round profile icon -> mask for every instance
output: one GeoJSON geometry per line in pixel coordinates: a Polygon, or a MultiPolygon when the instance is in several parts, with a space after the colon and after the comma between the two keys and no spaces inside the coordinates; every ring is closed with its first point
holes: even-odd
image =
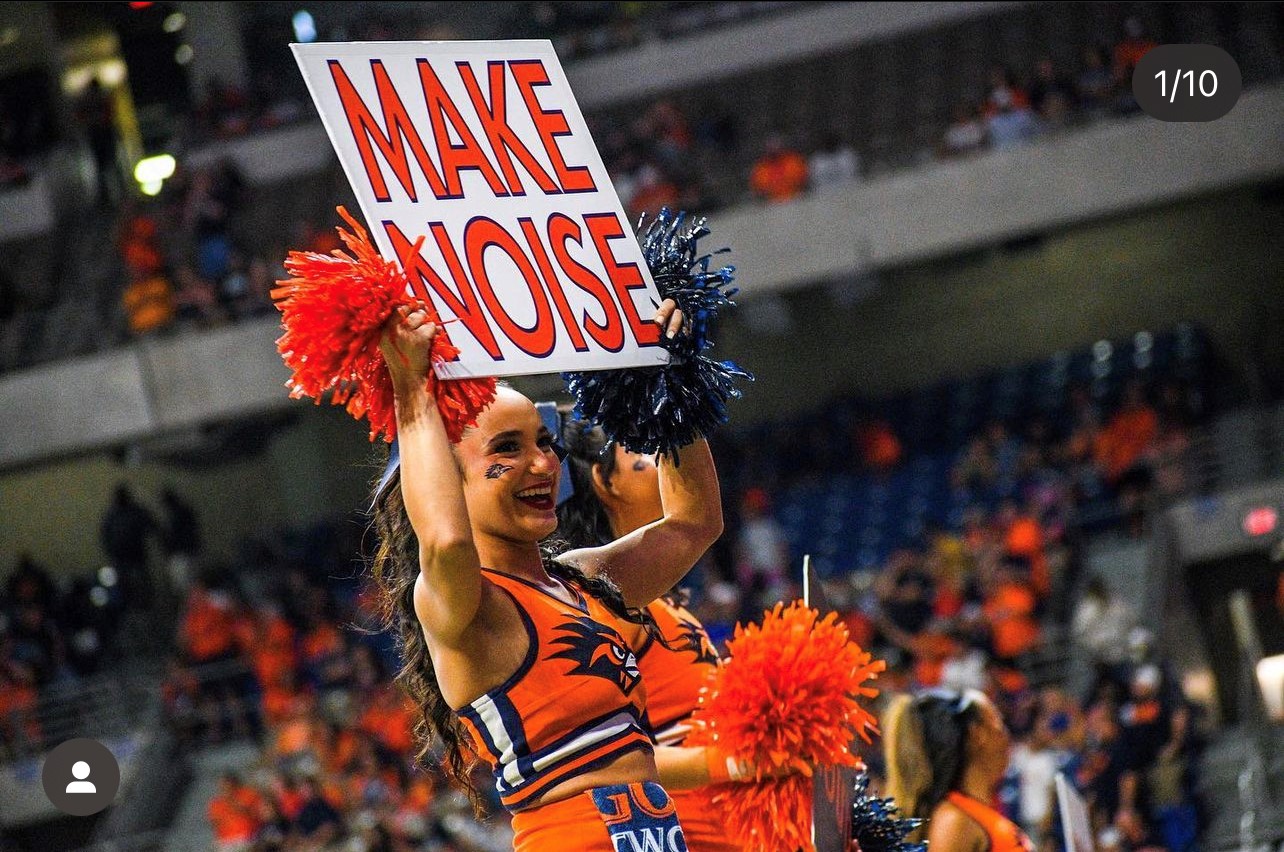
{"type": "Polygon", "coordinates": [[[42,770],[42,785],[47,797],[59,810],[74,816],[88,816],[102,811],[114,801],[120,785],[120,770],[114,755],[98,741],[86,738],[78,738],[61,743],[47,755],[42,770]]]}

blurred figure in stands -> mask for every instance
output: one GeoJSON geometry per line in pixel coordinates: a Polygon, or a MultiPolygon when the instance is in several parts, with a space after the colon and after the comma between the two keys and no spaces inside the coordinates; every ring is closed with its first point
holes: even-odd
{"type": "Polygon", "coordinates": [[[1130,607],[1117,596],[1112,594],[1101,577],[1095,575],[1088,581],[1083,595],[1076,607],[1072,619],[1071,630],[1074,641],[1088,651],[1094,664],[1099,667],[1108,668],[1122,663],[1126,657],[1128,635],[1136,624],[1136,616],[1130,607]]]}
{"type": "Polygon", "coordinates": [[[185,660],[199,683],[199,710],[206,721],[205,734],[211,741],[218,741],[233,736],[252,736],[258,741],[263,735],[257,683],[241,653],[242,619],[235,600],[227,591],[217,587],[210,578],[197,576],[193,581],[178,631],[178,644],[185,660]]]}
{"type": "Polygon", "coordinates": [[[1195,852],[1198,833],[1200,829],[1199,810],[1196,800],[1197,781],[1196,772],[1202,743],[1194,727],[1191,709],[1186,706],[1178,706],[1172,713],[1168,738],[1157,754],[1155,764],[1146,771],[1151,817],[1157,826],[1164,846],[1171,852],[1195,852]]]}
{"type": "Polygon", "coordinates": [[[783,529],[771,513],[771,503],[767,492],[760,488],[750,488],[744,495],[741,510],[742,520],[737,549],[738,572],[742,589],[746,590],[743,603],[751,613],[749,621],[760,615],[762,605],[783,598],[785,590],[785,577],[788,567],[788,550],[783,529]]]}
{"type": "Polygon", "coordinates": [[[940,153],[942,157],[962,156],[983,149],[987,143],[987,133],[985,125],[975,104],[965,100],[959,102],[954,109],[952,122],[947,129],[941,144],[940,153]]]}
{"type": "Polygon", "coordinates": [[[294,832],[298,849],[324,849],[332,841],[343,835],[344,827],[342,816],[326,795],[319,780],[315,777],[308,777],[303,781],[304,800],[303,805],[294,822],[294,832]]]}
{"type": "Polygon", "coordinates": [[[33,604],[26,604],[17,608],[13,622],[8,628],[13,642],[12,653],[15,658],[29,666],[38,685],[43,686],[65,676],[65,642],[61,633],[42,608],[33,604]]]}
{"type": "Polygon", "coordinates": [[[655,214],[663,207],[676,207],[679,202],[679,190],[675,183],[667,176],[662,168],[652,162],[645,162],[636,170],[636,180],[628,206],[629,215],[635,220],[643,214],[655,214]]]}
{"type": "Polygon", "coordinates": [[[215,288],[207,280],[200,276],[191,264],[185,264],[179,267],[177,274],[178,291],[175,298],[176,306],[176,317],[181,323],[194,325],[199,328],[209,327],[220,322],[223,316],[218,304],[218,298],[215,288]]]}
{"type": "Polygon", "coordinates": [[[38,752],[42,746],[42,734],[38,716],[39,698],[35,675],[31,666],[20,659],[15,651],[14,642],[6,631],[0,630],[0,756],[15,757],[38,752]]]}
{"type": "Polygon", "coordinates": [[[172,323],[175,315],[175,299],[173,289],[168,279],[160,271],[141,277],[134,278],[125,289],[122,299],[131,333],[136,337],[143,337],[166,328],[172,323]]]}
{"type": "Polygon", "coordinates": [[[904,453],[902,443],[886,419],[878,418],[863,423],[855,430],[854,443],[865,470],[879,474],[890,473],[902,460],[904,453]]]}
{"type": "Polygon", "coordinates": [[[1074,87],[1070,80],[1058,72],[1053,60],[1049,57],[1044,57],[1036,63],[1035,79],[1030,89],[1031,106],[1040,119],[1048,126],[1058,128],[1063,127],[1076,107],[1074,87]]]}
{"type": "Polygon", "coordinates": [[[1107,423],[1098,437],[1094,448],[1096,457],[1108,481],[1119,484],[1122,489],[1124,476],[1135,473],[1136,467],[1158,431],[1158,415],[1147,402],[1144,387],[1138,380],[1132,380],[1126,386],[1120,407],[1107,423]]]}
{"type": "Polygon", "coordinates": [[[1135,16],[1129,16],[1124,23],[1124,37],[1115,47],[1113,53],[1113,72],[1119,92],[1118,108],[1125,112],[1131,112],[1139,109],[1132,95],[1132,75],[1137,63],[1158,44],[1149,37],[1141,20],[1135,16]]]}
{"type": "Polygon", "coordinates": [[[996,90],[990,101],[991,113],[987,118],[987,130],[991,146],[996,149],[1008,148],[1023,144],[1033,139],[1040,131],[1040,124],[1028,104],[1028,99],[1022,94],[1022,100],[1017,100],[1012,93],[1017,91],[1005,86],[996,90]]]}
{"type": "Polygon", "coordinates": [[[96,168],[98,200],[105,207],[116,202],[123,193],[118,162],[118,142],[115,127],[115,112],[111,96],[95,76],[90,81],[76,109],[77,116],[85,130],[96,168]]]}
{"type": "Polygon", "coordinates": [[[166,555],[170,579],[175,590],[181,593],[186,590],[202,548],[201,535],[199,521],[191,504],[182,499],[171,487],[166,486],[161,493],[163,515],[161,533],[162,544],[166,555]]]}
{"type": "Polygon", "coordinates": [[[150,511],[138,503],[128,485],[122,483],[117,486],[112,502],[104,516],[100,529],[100,542],[103,550],[118,574],[126,607],[150,610],[153,602],[153,591],[148,565],[147,543],[149,538],[159,531],[159,526],[150,511]]]}
{"type": "Polygon", "coordinates": [[[1120,736],[1124,758],[1119,779],[1119,800],[1113,823],[1132,845],[1139,845],[1155,839],[1156,827],[1151,818],[1151,805],[1148,769],[1154,765],[1173,732],[1172,710],[1161,698],[1162,674],[1158,666],[1150,664],[1138,667],[1133,674],[1128,700],[1119,710],[1120,736]]]}
{"type": "Polygon", "coordinates": [[[874,583],[880,606],[879,629],[892,643],[907,650],[911,648],[914,638],[925,630],[933,619],[934,581],[913,552],[902,550],[893,555],[874,583]]]}
{"type": "Polygon", "coordinates": [[[252,787],[242,782],[237,773],[227,772],[220,780],[217,794],[211,799],[207,808],[207,815],[215,837],[215,852],[245,852],[253,848],[256,839],[265,822],[265,801],[252,787]]]}
{"type": "Polygon", "coordinates": [[[783,137],[776,135],[767,140],[763,156],[752,166],[751,187],[756,197],[771,202],[784,202],[798,197],[806,191],[809,179],[807,160],[797,151],[787,146],[783,137]]]}
{"type": "Polygon", "coordinates": [[[1103,47],[1094,45],[1085,48],[1083,56],[1083,66],[1076,80],[1075,87],[1078,102],[1081,108],[1090,119],[1099,119],[1106,115],[1113,99],[1114,83],[1106,51],[1103,47]]]}
{"type": "Polygon", "coordinates": [[[1143,500],[1153,481],[1153,475],[1148,454],[1159,434],[1159,421],[1157,413],[1147,402],[1144,388],[1140,381],[1134,379],[1126,386],[1120,407],[1105,425],[1097,439],[1094,449],[1095,458],[1106,480],[1116,487],[1120,509],[1128,523],[1129,530],[1135,535],[1142,534],[1142,518],[1143,500]]]}
{"type": "Polygon", "coordinates": [[[1020,110],[1028,110],[1030,106],[1030,98],[1025,89],[1019,85],[1016,75],[1012,70],[1002,66],[994,66],[989,73],[989,90],[983,110],[984,117],[991,118],[1005,108],[1020,110]]]}
{"type": "Polygon", "coordinates": [[[829,130],[822,137],[818,146],[809,158],[808,167],[812,190],[819,190],[832,186],[839,186],[856,180],[860,174],[860,166],[858,154],[842,137],[836,130],[829,130]]]}
{"type": "Polygon", "coordinates": [[[6,580],[6,605],[14,609],[24,604],[32,604],[52,614],[56,599],[57,590],[49,572],[35,561],[28,552],[20,556],[16,569],[6,580]]]}

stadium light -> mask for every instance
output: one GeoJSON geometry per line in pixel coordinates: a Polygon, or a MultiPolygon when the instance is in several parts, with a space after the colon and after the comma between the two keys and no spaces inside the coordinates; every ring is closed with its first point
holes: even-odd
{"type": "Polygon", "coordinates": [[[1256,665],[1256,673],[1260,690],[1270,718],[1276,721],[1284,720],[1284,654],[1262,658],[1256,665]]]}
{"type": "Polygon", "coordinates": [[[176,167],[176,160],[171,154],[160,154],[139,160],[134,169],[134,178],[138,183],[143,194],[149,196],[157,196],[163,187],[163,182],[174,174],[176,167]]]}
{"type": "Polygon", "coordinates": [[[111,89],[121,84],[125,80],[127,70],[124,61],[117,59],[101,62],[97,68],[97,78],[104,87],[111,89]]]}
{"type": "Polygon", "coordinates": [[[314,18],[307,10],[300,10],[293,15],[292,19],[292,23],[296,39],[301,43],[310,43],[316,40],[317,35],[314,18]]]}
{"type": "Polygon", "coordinates": [[[134,169],[134,176],[136,181],[141,184],[164,181],[174,174],[176,167],[176,159],[170,154],[161,154],[140,159],[134,169]]]}

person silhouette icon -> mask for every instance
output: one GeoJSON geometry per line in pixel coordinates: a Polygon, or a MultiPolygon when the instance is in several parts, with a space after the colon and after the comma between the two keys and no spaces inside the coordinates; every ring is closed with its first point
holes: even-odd
{"type": "Polygon", "coordinates": [[[84,761],[77,761],[72,768],[72,773],[77,780],[68,784],[65,792],[69,794],[77,793],[82,794],[93,794],[97,792],[95,785],[91,782],[85,780],[89,775],[91,771],[90,765],[84,761]]]}

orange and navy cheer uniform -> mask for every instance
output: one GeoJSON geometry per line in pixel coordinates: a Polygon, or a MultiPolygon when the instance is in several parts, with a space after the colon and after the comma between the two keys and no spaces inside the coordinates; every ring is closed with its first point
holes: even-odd
{"type": "Polygon", "coordinates": [[[992,807],[958,791],[951,791],[946,800],[960,809],[981,827],[987,835],[989,852],[1033,852],[1034,846],[1025,833],[1014,823],[992,807]]]}
{"type": "Polygon", "coordinates": [[[647,689],[647,714],[658,742],[668,745],[679,745],[686,732],[681,728],[697,707],[700,692],[708,677],[719,665],[718,655],[701,623],[691,612],[662,598],[645,607],[656,622],[663,643],[642,631],[636,648],[638,666],[647,689]]]}
{"type": "MultiPolygon", "coordinates": [[[[686,733],[685,724],[696,708],[701,690],[719,663],[717,652],[699,620],[689,610],[660,599],[647,606],[668,646],[643,633],[637,653],[638,663],[647,691],[647,710],[657,742],[663,745],[681,745],[686,733]]],[[[689,849],[693,852],[739,852],[740,847],[726,837],[726,822],[700,790],[671,792],[689,849]]]]}
{"type": "Polygon", "coordinates": [[[614,626],[618,620],[601,603],[568,583],[576,602],[568,603],[524,579],[483,568],[485,578],[512,597],[529,637],[529,652],[518,670],[505,682],[457,711],[480,754],[490,763],[502,804],[514,814],[515,848],[523,852],[548,849],[613,850],[611,818],[620,822],[620,802],[632,803],[639,819],[666,818],[676,827],[671,804],[659,785],[614,785],[603,789],[623,798],[606,801],[607,811],[594,801],[591,791],[548,805],[533,805],[542,794],[568,779],[608,764],[629,752],[654,750],[646,716],[646,696],[634,654],[614,626]]]}

